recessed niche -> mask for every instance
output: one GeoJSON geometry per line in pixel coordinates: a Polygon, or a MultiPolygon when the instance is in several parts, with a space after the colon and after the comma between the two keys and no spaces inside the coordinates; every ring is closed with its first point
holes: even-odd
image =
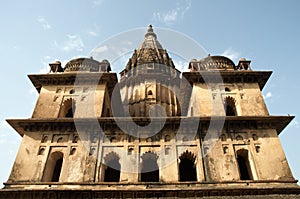
{"type": "Polygon", "coordinates": [[[76,135],[74,135],[73,138],[72,143],[77,143],[79,139],[80,138],[76,135]]]}
{"type": "Polygon", "coordinates": [[[38,153],[38,155],[44,155],[45,149],[45,147],[40,147],[38,153]]]}
{"type": "Polygon", "coordinates": [[[226,154],[230,151],[229,150],[228,145],[223,145],[223,153],[226,154]]]}
{"type": "Polygon", "coordinates": [[[41,143],[46,143],[48,140],[48,135],[44,135],[42,138],[41,143]]]}
{"type": "Polygon", "coordinates": [[[74,94],[75,93],[75,89],[71,89],[69,92],[69,94],[74,94]]]}
{"type": "Polygon", "coordinates": [[[243,140],[243,137],[241,135],[237,135],[239,136],[236,136],[236,140],[239,141],[243,140]]]}
{"type": "Polygon", "coordinates": [[[258,138],[257,134],[252,134],[252,137],[254,141],[258,140],[258,138]]]}
{"type": "Polygon", "coordinates": [[[128,155],[132,155],[134,150],[134,147],[132,146],[128,146],[128,155]]]}
{"type": "Polygon", "coordinates": [[[170,153],[170,147],[169,146],[165,146],[165,155],[169,155],[170,153]]]}
{"type": "Polygon", "coordinates": [[[261,149],[262,148],[258,145],[255,145],[255,149],[257,153],[259,153],[261,149]]]}
{"type": "Polygon", "coordinates": [[[70,155],[74,155],[76,152],[76,148],[75,147],[71,147],[70,154],[70,155]]]}

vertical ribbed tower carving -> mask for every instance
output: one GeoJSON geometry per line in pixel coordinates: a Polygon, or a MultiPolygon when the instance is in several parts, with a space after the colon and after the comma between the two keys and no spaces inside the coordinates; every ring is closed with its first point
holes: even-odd
{"type": "Polygon", "coordinates": [[[125,69],[121,73],[121,78],[120,82],[121,88],[121,95],[124,107],[125,115],[133,117],[144,117],[179,116],[181,113],[179,102],[180,82],[179,76],[180,72],[176,69],[172,60],[165,49],[163,49],[157,38],[156,34],[154,33],[151,25],[149,25],[148,30],[140,47],[136,50],[134,52],[127,64],[125,69]],[[160,107],[155,106],[155,105],[159,105],[160,107]]]}

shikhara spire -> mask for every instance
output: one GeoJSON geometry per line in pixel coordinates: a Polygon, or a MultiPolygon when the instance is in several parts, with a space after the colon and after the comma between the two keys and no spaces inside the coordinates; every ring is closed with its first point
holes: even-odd
{"type": "Polygon", "coordinates": [[[174,68],[175,68],[175,66],[172,60],[169,56],[167,52],[162,46],[158,40],[156,35],[153,30],[152,25],[149,25],[143,41],[139,48],[135,50],[132,56],[129,60],[126,66],[125,70],[129,71],[137,66],[141,66],[142,65],[151,63],[152,64],[160,64],[174,68]]]}

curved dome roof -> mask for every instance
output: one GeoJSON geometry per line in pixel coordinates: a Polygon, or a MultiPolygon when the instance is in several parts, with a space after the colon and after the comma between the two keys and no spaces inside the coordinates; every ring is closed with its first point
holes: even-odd
{"type": "Polygon", "coordinates": [[[104,61],[100,62],[91,58],[77,58],[71,60],[65,65],[64,72],[82,71],[97,72],[104,71],[108,72],[111,70],[110,65],[110,63],[106,60],[102,60],[104,61]]]}
{"type": "Polygon", "coordinates": [[[192,60],[189,65],[189,70],[192,66],[195,70],[234,70],[236,69],[236,67],[233,61],[230,59],[224,56],[210,56],[210,55],[198,61],[192,60]]]}

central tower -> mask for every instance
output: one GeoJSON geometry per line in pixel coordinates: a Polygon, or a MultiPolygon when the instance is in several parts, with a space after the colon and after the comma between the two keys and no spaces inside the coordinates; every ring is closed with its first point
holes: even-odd
{"type": "Polygon", "coordinates": [[[156,34],[154,33],[151,25],[149,25],[148,30],[139,49],[135,50],[132,56],[129,60],[124,70],[120,72],[121,77],[120,82],[120,86],[122,101],[124,105],[124,111],[126,116],[137,117],[143,117],[156,116],[160,117],[167,116],[178,116],[181,114],[181,110],[176,92],[179,93],[180,83],[180,77],[179,79],[180,72],[176,69],[172,60],[169,56],[166,49],[163,49],[157,38],[156,34]]]}

